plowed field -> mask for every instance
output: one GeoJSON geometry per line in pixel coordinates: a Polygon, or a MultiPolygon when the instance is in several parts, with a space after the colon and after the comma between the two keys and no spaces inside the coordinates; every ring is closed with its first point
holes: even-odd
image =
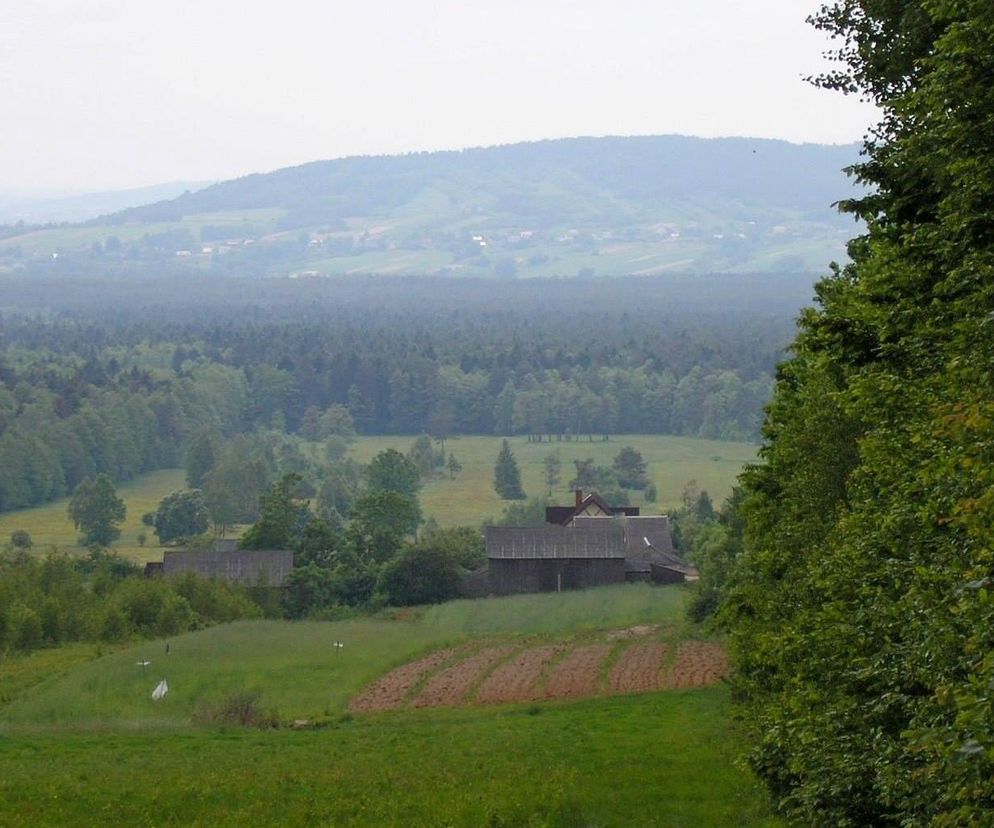
{"type": "Polygon", "coordinates": [[[612,648],[607,644],[591,644],[577,647],[558,663],[554,667],[547,680],[544,693],[544,697],[554,699],[573,698],[592,695],[597,691],[600,665],[612,648]]]}
{"type": "Polygon", "coordinates": [[[421,693],[412,703],[412,707],[430,707],[454,705],[463,701],[476,681],[494,664],[511,652],[511,647],[493,647],[484,649],[444,669],[429,679],[421,693]]]}
{"type": "Polygon", "coordinates": [[[611,691],[617,693],[630,693],[645,692],[659,689],[662,683],[661,671],[666,652],[665,645],[657,643],[635,643],[623,651],[613,666],[608,677],[608,686],[611,691]]]}
{"type": "Polygon", "coordinates": [[[560,652],[564,649],[563,645],[534,647],[524,651],[508,662],[498,667],[482,684],[477,695],[477,701],[484,703],[503,703],[535,700],[538,696],[538,684],[545,666],[560,652]]]}
{"type": "Polygon", "coordinates": [[[422,678],[436,669],[455,654],[453,649],[445,649],[430,654],[425,657],[394,669],[368,687],[350,703],[349,708],[355,712],[362,712],[391,709],[401,705],[415,686],[420,682],[422,678]]]}
{"type": "Polygon", "coordinates": [[[492,646],[467,654],[445,667],[459,653],[449,648],[395,669],[370,686],[350,704],[351,711],[362,712],[396,708],[408,703],[414,707],[448,706],[474,701],[485,704],[524,702],[542,699],[572,699],[603,693],[615,694],[698,687],[714,683],[727,675],[728,663],[721,643],[689,640],[680,643],[670,666],[666,665],[672,646],[657,640],[645,639],[657,629],[647,627],[634,633],[630,629],[600,635],[600,640],[588,643],[564,642],[528,647],[501,664],[515,649],[511,646],[492,646]],[[603,663],[616,645],[622,649],[602,682],[603,663]],[[418,685],[421,691],[410,701],[418,685]]]}
{"type": "Polygon", "coordinates": [[[703,686],[715,683],[728,674],[728,664],[725,652],[721,645],[713,642],[684,642],[679,647],[676,658],[662,686],[669,688],[687,688],[703,686]]]}

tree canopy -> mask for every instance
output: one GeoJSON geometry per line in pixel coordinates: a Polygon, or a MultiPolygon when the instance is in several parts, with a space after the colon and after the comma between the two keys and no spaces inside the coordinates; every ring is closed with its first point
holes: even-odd
{"type": "Polygon", "coordinates": [[[994,335],[994,236],[990,223],[994,197],[994,6],[987,0],[847,0],[826,5],[812,20],[838,38],[837,68],[817,81],[824,86],[863,95],[881,107],[882,118],[866,142],[865,160],[853,169],[870,193],[843,206],[866,221],[866,233],[849,244],[852,264],[836,270],[817,286],[818,307],[804,312],[790,360],[781,366],[763,432],[762,462],[743,476],[744,551],[739,552],[721,614],[732,631],[738,696],[747,706],[757,743],[751,762],[783,809],[800,824],[870,825],[984,825],[994,805],[994,609],[989,590],[994,569],[994,465],[990,447],[994,438],[994,335]]]}

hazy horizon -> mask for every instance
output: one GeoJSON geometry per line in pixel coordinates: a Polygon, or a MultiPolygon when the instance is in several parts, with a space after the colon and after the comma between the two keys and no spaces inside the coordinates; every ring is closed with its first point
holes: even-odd
{"type": "Polygon", "coordinates": [[[69,0],[40,0],[30,5],[0,10],[0,78],[8,127],[0,137],[0,192],[45,196],[137,188],[175,181],[215,181],[323,159],[467,148],[573,136],[686,134],[703,137],[742,136],[834,144],[859,141],[874,118],[870,105],[811,87],[802,77],[821,71],[827,40],[803,21],[820,3],[794,0],[763,0],[745,7],[730,0],[704,0],[690,8],[678,2],[551,0],[458,3],[454,0],[328,4],[307,0],[249,6],[225,0],[206,5],[177,0],[165,16],[152,0],[96,0],[82,8],[69,0]]]}

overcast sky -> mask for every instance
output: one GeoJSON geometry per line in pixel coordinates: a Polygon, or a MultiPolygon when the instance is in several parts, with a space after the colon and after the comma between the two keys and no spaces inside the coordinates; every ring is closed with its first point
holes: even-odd
{"type": "Polygon", "coordinates": [[[214,180],[325,158],[483,145],[575,135],[686,134],[705,136],[745,135],[833,143],[859,140],[874,117],[870,106],[807,86],[801,78],[819,69],[827,41],[803,22],[816,0],[288,0],[5,0],[0,5],[0,191],[75,190],[133,187],[174,180],[214,180]]]}

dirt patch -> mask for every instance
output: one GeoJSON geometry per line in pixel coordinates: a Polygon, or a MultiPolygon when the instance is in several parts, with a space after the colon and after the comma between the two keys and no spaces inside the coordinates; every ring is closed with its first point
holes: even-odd
{"type": "Polygon", "coordinates": [[[670,669],[662,686],[668,688],[688,688],[704,686],[716,683],[728,674],[728,662],[724,649],[720,644],[712,642],[684,642],[680,646],[675,660],[670,669]]]}
{"type": "Polygon", "coordinates": [[[561,699],[588,696],[596,693],[599,680],[599,667],[610,651],[612,646],[605,644],[591,644],[577,647],[554,666],[548,678],[543,694],[545,698],[561,699]]]}
{"type": "Polygon", "coordinates": [[[412,707],[429,707],[454,705],[463,701],[476,681],[494,664],[511,652],[511,647],[494,647],[484,649],[444,669],[429,679],[421,693],[412,703],[412,707]]]}
{"type": "Polygon", "coordinates": [[[614,640],[630,638],[643,637],[650,635],[659,630],[659,625],[636,625],[626,629],[609,632],[607,636],[608,640],[614,640]]]}
{"type": "Polygon", "coordinates": [[[544,668],[564,649],[563,645],[534,647],[524,651],[506,663],[499,666],[485,680],[477,693],[477,701],[484,703],[502,703],[528,701],[538,698],[538,684],[544,668]]]}
{"type": "Polygon", "coordinates": [[[611,692],[620,693],[632,693],[645,692],[659,689],[662,684],[661,672],[667,649],[665,645],[658,643],[635,643],[626,648],[611,668],[608,678],[608,686],[611,692]]]}
{"type": "Polygon", "coordinates": [[[366,712],[390,709],[400,706],[418,683],[428,674],[439,667],[456,653],[454,649],[443,649],[418,660],[401,666],[391,671],[368,687],[350,703],[349,709],[354,712],[366,712]]]}

